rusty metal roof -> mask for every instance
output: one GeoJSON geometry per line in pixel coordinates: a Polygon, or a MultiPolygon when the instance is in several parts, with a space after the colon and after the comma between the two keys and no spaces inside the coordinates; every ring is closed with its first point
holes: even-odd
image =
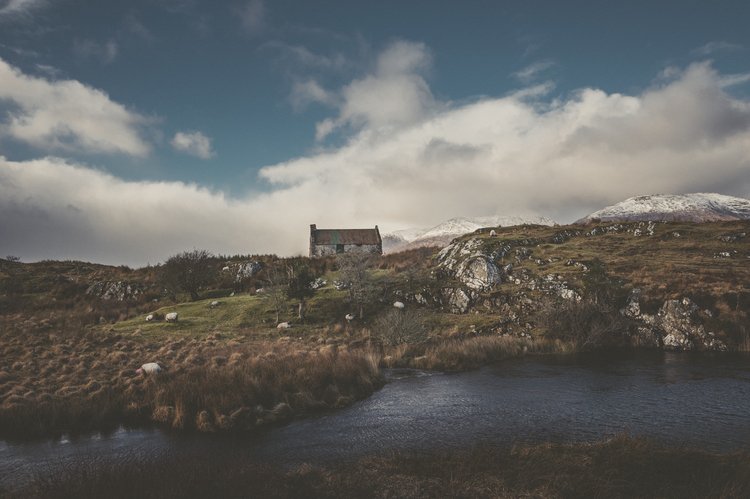
{"type": "Polygon", "coordinates": [[[312,233],[312,243],[322,245],[334,245],[338,244],[351,245],[361,244],[364,245],[376,245],[381,244],[381,240],[378,229],[315,229],[312,233]]]}

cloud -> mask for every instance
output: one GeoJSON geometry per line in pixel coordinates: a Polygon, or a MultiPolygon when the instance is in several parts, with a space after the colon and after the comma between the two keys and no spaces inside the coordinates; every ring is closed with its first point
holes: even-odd
{"type": "Polygon", "coordinates": [[[305,108],[312,103],[319,103],[327,105],[335,105],[336,101],[336,96],[326,90],[316,81],[312,80],[298,81],[293,84],[292,90],[290,96],[290,100],[294,109],[299,111],[305,108]]]}
{"type": "Polygon", "coordinates": [[[249,34],[256,35],[262,32],[265,26],[266,9],[263,0],[251,0],[242,6],[239,10],[240,19],[244,30],[249,34]]]}
{"type": "Polygon", "coordinates": [[[697,48],[692,51],[693,55],[704,56],[708,56],[720,52],[732,52],[742,50],[745,48],[741,45],[724,41],[711,41],[702,46],[697,48]]]}
{"type": "Polygon", "coordinates": [[[144,182],[124,181],[106,173],[56,158],[47,158],[23,162],[13,162],[0,157],[0,247],[8,254],[19,254],[30,260],[50,257],[83,259],[110,263],[141,264],[163,260],[171,254],[195,247],[237,253],[270,246],[270,239],[274,237],[274,221],[253,220],[253,214],[261,214],[249,203],[232,201],[222,194],[182,182],[144,182]]]}
{"type": "Polygon", "coordinates": [[[513,73],[514,78],[523,83],[529,83],[537,79],[540,74],[555,66],[555,63],[551,61],[538,61],[527,66],[518,71],[513,73]]]}
{"type": "MultiPolygon", "coordinates": [[[[397,111],[388,116],[366,114],[340,146],[322,148],[307,155],[263,168],[259,176],[270,184],[270,190],[237,198],[182,182],[128,182],[85,166],[52,158],[21,162],[0,160],[0,254],[16,254],[27,260],[43,258],[76,258],[113,263],[140,264],[159,261],[176,252],[195,247],[222,253],[305,253],[310,222],[322,227],[369,227],[378,224],[383,232],[400,228],[426,226],[454,216],[542,214],[566,223],[607,205],[638,194],[713,191],[746,197],[750,191],[750,101],[729,94],[722,75],[705,62],[680,69],[668,81],[656,80],[642,92],[629,95],[588,88],[552,100],[542,92],[518,93],[457,104],[433,100],[405,119],[397,111]]],[[[418,76],[429,67],[415,48],[403,47],[380,60],[371,75],[351,82],[418,76]]],[[[370,98],[350,95],[330,123],[342,117],[347,106],[369,109],[370,98]]]]}
{"type": "Polygon", "coordinates": [[[311,50],[301,45],[295,45],[276,40],[272,40],[262,44],[259,48],[264,51],[272,51],[278,54],[278,61],[286,64],[287,68],[292,71],[299,71],[301,67],[305,69],[313,69],[340,70],[348,66],[349,62],[343,54],[337,53],[330,55],[325,55],[311,51],[311,50]]]}
{"type": "Polygon", "coordinates": [[[116,58],[119,51],[119,46],[114,40],[110,40],[101,43],[91,40],[75,40],[73,44],[73,53],[78,57],[82,59],[93,59],[105,64],[111,64],[116,58]]]}
{"type": "Polygon", "coordinates": [[[47,79],[24,74],[0,59],[0,99],[12,104],[6,120],[0,123],[0,136],[5,136],[31,145],[44,151],[57,150],[92,153],[117,153],[135,156],[147,156],[151,147],[141,136],[141,130],[150,120],[111,100],[107,94],[100,90],[92,88],[75,80],[61,80],[47,79]]]}
{"type": "Polygon", "coordinates": [[[30,14],[33,10],[43,6],[46,4],[46,0],[7,0],[0,3],[0,19],[5,18],[23,16],[30,14]]]}
{"type": "Polygon", "coordinates": [[[379,56],[373,73],[362,78],[353,81],[338,91],[339,116],[334,119],[329,119],[318,124],[316,136],[320,139],[324,138],[334,130],[346,126],[356,129],[369,128],[388,128],[401,127],[417,122],[436,109],[436,102],[424,77],[432,66],[432,54],[424,44],[406,41],[397,41],[388,46],[379,56]]]}
{"type": "Polygon", "coordinates": [[[171,142],[172,147],[178,151],[204,159],[209,159],[215,155],[212,146],[211,139],[199,131],[191,132],[177,132],[171,142]]]}

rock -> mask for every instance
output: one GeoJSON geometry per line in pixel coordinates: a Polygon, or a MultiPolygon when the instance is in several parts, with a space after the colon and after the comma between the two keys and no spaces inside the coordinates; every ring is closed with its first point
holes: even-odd
{"type": "Polygon", "coordinates": [[[488,290],[501,281],[501,273],[497,266],[486,256],[479,256],[465,260],[458,266],[455,275],[463,284],[472,289],[479,291],[488,290]]]}
{"type": "Polygon", "coordinates": [[[211,307],[209,308],[214,308],[220,305],[220,302],[215,300],[211,302],[209,306],[211,307]]]}
{"type": "Polygon", "coordinates": [[[641,293],[641,289],[635,288],[630,293],[628,297],[626,305],[619,311],[623,316],[634,319],[639,318],[641,314],[640,304],[639,302],[641,293]]]}
{"type": "Polygon", "coordinates": [[[453,313],[458,314],[466,313],[469,309],[471,302],[470,296],[461,288],[447,288],[443,290],[443,295],[448,305],[449,310],[453,313]]]}
{"type": "Polygon", "coordinates": [[[259,272],[263,267],[261,263],[256,261],[250,261],[237,264],[235,272],[235,282],[239,283],[244,280],[251,277],[259,272]]]}
{"type": "Polygon", "coordinates": [[[323,287],[328,283],[325,279],[318,277],[320,278],[316,278],[310,285],[310,288],[315,290],[319,289],[323,287]]]}
{"type": "Polygon", "coordinates": [[[719,240],[723,242],[731,243],[739,241],[747,236],[745,232],[737,232],[735,233],[730,233],[719,236],[719,240]]]}
{"type": "Polygon", "coordinates": [[[282,322],[277,325],[277,329],[279,330],[283,330],[288,329],[292,327],[292,324],[288,322],[282,322]]]}
{"type": "Polygon", "coordinates": [[[97,281],[90,285],[86,290],[86,294],[96,296],[105,300],[123,301],[135,299],[144,292],[140,284],[133,283],[129,283],[122,281],[97,281]]]}
{"type": "Polygon", "coordinates": [[[680,300],[666,300],[656,317],[656,327],[661,332],[663,347],[668,350],[694,350],[694,349],[723,351],[727,349],[725,344],[711,333],[707,333],[698,315],[698,306],[687,297],[680,300]]]}
{"type": "Polygon", "coordinates": [[[577,302],[581,302],[581,297],[576,291],[563,287],[558,289],[558,295],[562,298],[568,300],[572,300],[577,302]]]}
{"type": "Polygon", "coordinates": [[[393,307],[399,309],[403,309],[405,308],[405,304],[403,302],[397,301],[393,303],[393,307]]]}

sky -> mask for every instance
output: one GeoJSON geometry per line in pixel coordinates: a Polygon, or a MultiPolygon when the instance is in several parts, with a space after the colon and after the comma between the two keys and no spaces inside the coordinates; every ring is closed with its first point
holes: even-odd
{"type": "Polygon", "coordinates": [[[198,247],[220,254],[305,254],[311,222],[322,228],[379,227],[382,232],[433,225],[458,216],[543,215],[565,224],[631,196],[660,193],[714,192],[750,198],[750,3],[743,1],[441,1],[131,0],[0,0],[0,256],[13,255],[25,260],[70,259],[136,266],[159,263],[173,254],[198,247]]]}

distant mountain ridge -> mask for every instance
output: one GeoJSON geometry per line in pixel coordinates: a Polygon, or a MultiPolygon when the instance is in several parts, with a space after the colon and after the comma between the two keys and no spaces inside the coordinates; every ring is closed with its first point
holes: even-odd
{"type": "Polygon", "coordinates": [[[693,193],[676,195],[666,194],[659,194],[633,197],[616,204],[606,207],[578,220],[575,224],[584,224],[596,221],[614,222],[657,221],[702,222],[742,220],[750,219],[750,200],[741,198],[712,193],[693,193]]]}
{"type": "Polygon", "coordinates": [[[484,227],[504,227],[528,224],[553,226],[558,224],[554,221],[544,216],[500,216],[466,217],[458,217],[447,220],[431,228],[416,228],[394,231],[383,236],[383,248],[385,252],[391,252],[430,246],[445,246],[457,237],[484,227]]]}

